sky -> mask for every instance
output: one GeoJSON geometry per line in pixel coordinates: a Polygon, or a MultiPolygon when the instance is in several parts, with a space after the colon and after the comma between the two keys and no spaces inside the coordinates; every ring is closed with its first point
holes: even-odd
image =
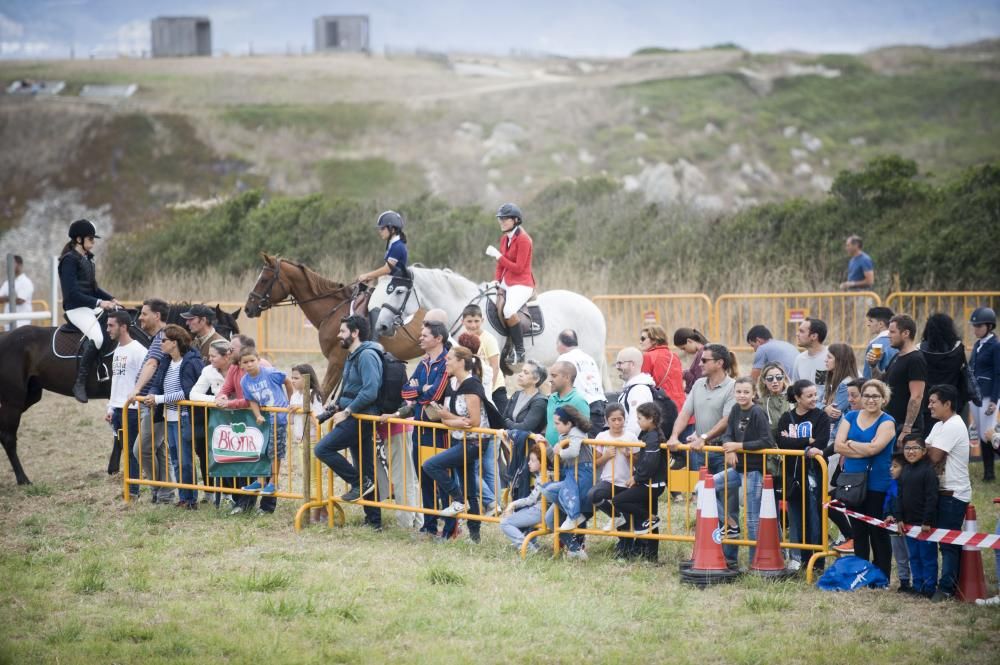
{"type": "Polygon", "coordinates": [[[0,0],[0,58],[56,58],[97,56],[140,55],[149,50],[149,20],[157,16],[206,15],[211,19],[214,55],[255,53],[279,53],[312,50],[312,19],[323,14],[369,14],[373,51],[388,48],[509,54],[512,50],[584,57],[620,57],[646,45],[688,49],[732,41],[757,53],[789,50],[854,53],[892,44],[951,45],[1000,36],[1000,0],[698,0],[507,0],[499,2],[447,0],[162,0],[0,0]]]}

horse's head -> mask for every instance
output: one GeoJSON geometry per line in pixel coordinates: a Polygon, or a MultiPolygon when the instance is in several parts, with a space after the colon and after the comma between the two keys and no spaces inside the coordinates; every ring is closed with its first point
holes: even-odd
{"type": "Polygon", "coordinates": [[[214,326],[219,333],[227,339],[231,339],[233,335],[240,334],[240,331],[237,319],[242,310],[238,308],[231,313],[222,310],[221,306],[217,304],[215,307],[215,322],[214,326]]]}
{"type": "Polygon", "coordinates": [[[380,308],[373,335],[376,339],[380,337],[390,337],[395,334],[396,329],[406,324],[415,314],[419,308],[419,304],[414,292],[413,280],[408,278],[397,277],[390,280],[386,286],[384,297],[380,299],[380,308]]]}
{"type": "Polygon", "coordinates": [[[290,293],[290,287],[281,274],[281,260],[277,257],[273,257],[261,252],[264,263],[257,281],[249,294],[243,310],[249,318],[256,318],[264,311],[289,297],[290,293]]]}

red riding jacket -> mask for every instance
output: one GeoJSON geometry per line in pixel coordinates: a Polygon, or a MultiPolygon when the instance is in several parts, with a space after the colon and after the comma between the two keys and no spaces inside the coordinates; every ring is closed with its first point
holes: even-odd
{"type": "Polygon", "coordinates": [[[507,286],[521,285],[535,287],[535,282],[532,272],[532,253],[533,245],[531,237],[519,226],[510,239],[506,233],[501,237],[500,246],[501,257],[497,261],[495,279],[499,282],[506,282],[507,286]]]}

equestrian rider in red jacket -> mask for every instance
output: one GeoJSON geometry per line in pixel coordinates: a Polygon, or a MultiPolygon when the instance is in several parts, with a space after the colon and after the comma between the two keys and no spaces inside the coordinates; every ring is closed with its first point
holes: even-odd
{"type": "Polygon", "coordinates": [[[518,206],[511,203],[504,203],[499,209],[496,216],[503,234],[500,240],[500,250],[490,244],[486,251],[487,255],[497,260],[495,279],[499,286],[497,301],[497,309],[501,312],[512,343],[512,348],[507,360],[512,369],[521,364],[525,358],[524,342],[518,312],[530,299],[535,287],[535,282],[532,271],[532,256],[533,244],[531,238],[522,226],[522,214],[518,206]]]}

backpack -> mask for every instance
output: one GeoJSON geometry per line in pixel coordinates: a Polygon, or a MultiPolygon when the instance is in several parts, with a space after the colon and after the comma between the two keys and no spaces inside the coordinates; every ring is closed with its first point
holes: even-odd
{"type": "Polygon", "coordinates": [[[815,584],[820,590],[835,591],[853,591],[860,588],[884,588],[888,586],[888,581],[884,573],[872,564],[865,560],[855,556],[839,557],[826,571],[815,584]]]}
{"type": "MultiPolygon", "coordinates": [[[[659,427],[662,441],[666,441],[671,438],[675,422],[678,415],[678,410],[674,402],[665,392],[662,387],[652,386],[647,386],[652,394],[652,400],[659,408],[661,415],[660,425],[659,427]]],[[[621,394],[620,400],[623,405],[627,404],[628,392],[635,386],[631,386],[621,394]]],[[[646,385],[644,384],[634,384],[637,385],[646,385]]]]}
{"type": "Polygon", "coordinates": [[[401,392],[408,379],[406,364],[387,351],[377,349],[371,349],[379,356],[382,367],[382,378],[375,404],[381,414],[396,412],[403,404],[401,392]]]}

